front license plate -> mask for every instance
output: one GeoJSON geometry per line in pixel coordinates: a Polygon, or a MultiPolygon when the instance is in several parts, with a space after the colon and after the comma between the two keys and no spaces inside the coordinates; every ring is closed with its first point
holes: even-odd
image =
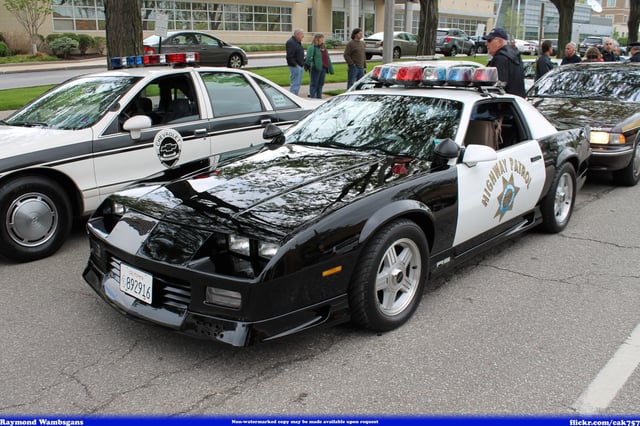
{"type": "Polygon", "coordinates": [[[121,264],[120,271],[120,289],[125,293],[148,304],[152,304],[153,276],[143,271],[137,269],[125,264],[121,264]]]}

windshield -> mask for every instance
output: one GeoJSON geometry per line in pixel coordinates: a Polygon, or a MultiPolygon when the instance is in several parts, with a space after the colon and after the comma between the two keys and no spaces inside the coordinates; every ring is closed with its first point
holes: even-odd
{"type": "Polygon", "coordinates": [[[113,104],[134,85],[139,78],[118,76],[111,76],[107,77],[82,77],[68,82],[46,93],[6,120],[7,125],[20,126],[37,126],[68,130],[74,130],[90,127],[103,117],[113,104]]]}
{"type": "Polygon", "coordinates": [[[353,95],[334,98],[320,106],[317,110],[287,132],[285,142],[354,149],[379,151],[386,154],[429,159],[437,142],[446,138],[454,139],[459,124],[463,106],[462,102],[444,99],[425,97],[394,95],[365,95],[354,93],[353,95]]]}
{"type": "Polygon", "coordinates": [[[558,72],[545,74],[533,87],[530,96],[579,98],[599,100],[617,100],[625,102],[640,102],[640,70],[626,68],[589,66],[577,69],[571,69],[561,68],[558,72]]]}

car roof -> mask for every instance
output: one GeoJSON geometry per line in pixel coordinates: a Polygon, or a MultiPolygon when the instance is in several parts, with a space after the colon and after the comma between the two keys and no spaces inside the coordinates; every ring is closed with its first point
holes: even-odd
{"type": "Polygon", "coordinates": [[[256,76],[256,74],[246,70],[236,68],[220,67],[198,66],[178,66],[174,67],[170,65],[161,65],[159,66],[125,68],[113,70],[109,70],[81,75],[79,78],[86,77],[130,76],[135,77],[154,77],[192,71],[192,70],[207,71],[229,72],[256,76]]]}

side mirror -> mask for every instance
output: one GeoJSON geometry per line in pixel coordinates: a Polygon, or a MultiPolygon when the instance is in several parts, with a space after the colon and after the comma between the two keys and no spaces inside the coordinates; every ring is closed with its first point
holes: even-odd
{"type": "Polygon", "coordinates": [[[151,128],[152,124],[151,118],[145,115],[138,115],[130,118],[125,121],[123,125],[123,129],[130,132],[131,138],[134,140],[140,139],[142,129],[151,128]]]}
{"type": "Polygon", "coordinates": [[[450,138],[446,138],[438,143],[434,150],[434,159],[432,163],[432,168],[436,169],[442,167],[446,165],[450,159],[456,159],[459,154],[460,148],[454,140],[450,138]]]}
{"type": "Polygon", "coordinates": [[[263,139],[271,140],[268,144],[276,145],[280,145],[284,144],[285,140],[282,129],[274,124],[268,124],[265,128],[263,132],[263,139]]]}
{"type": "Polygon", "coordinates": [[[466,165],[469,167],[474,167],[478,162],[493,161],[497,161],[497,152],[493,148],[483,145],[472,144],[466,147],[462,161],[466,165]]]}

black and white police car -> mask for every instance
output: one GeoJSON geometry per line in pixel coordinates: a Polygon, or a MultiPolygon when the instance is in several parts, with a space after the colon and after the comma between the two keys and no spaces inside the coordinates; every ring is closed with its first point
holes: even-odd
{"type": "Polygon", "coordinates": [[[426,281],[458,265],[463,259],[536,226],[553,233],[562,231],[569,223],[578,189],[584,181],[590,152],[584,129],[558,131],[531,104],[496,87],[465,87],[474,84],[494,84],[498,76],[496,68],[439,68],[435,66],[384,65],[374,69],[374,78],[393,86],[350,92],[332,98],[285,132],[268,125],[264,135],[272,141],[254,153],[179,177],[158,175],[109,197],[89,219],[90,255],[83,278],[110,305],[127,316],[195,336],[239,346],[271,340],[317,326],[349,321],[378,332],[394,329],[407,321],[418,307],[426,281]]]}
{"type": "Polygon", "coordinates": [[[319,105],[318,101],[302,99],[263,78],[247,71],[225,68],[210,68],[184,65],[197,63],[197,54],[182,53],[138,57],[114,58],[111,62],[116,70],[81,76],[64,83],[35,100],[0,123],[0,254],[16,261],[29,261],[50,255],[60,247],[69,232],[73,218],[89,214],[110,194],[137,179],[199,159],[207,159],[221,153],[263,143],[262,132],[267,123],[287,127],[319,105]],[[173,66],[142,66],[172,64],[173,66]]]}

